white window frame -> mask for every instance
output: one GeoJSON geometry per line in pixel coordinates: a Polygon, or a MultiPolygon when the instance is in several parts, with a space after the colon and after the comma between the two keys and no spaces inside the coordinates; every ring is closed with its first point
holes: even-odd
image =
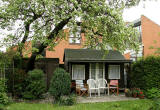
{"type": "Polygon", "coordinates": [[[70,31],[69,38],[70,39],[68,39],[70,44],[81,44],[81,39],[82,41],[81,34],[81,29],[78,25],[77,30],[76,34],[75,32],[75,37],[73,33],[73,32],[70,31]],[[75,41],[75,42],[74,43],[74,41],[75,41]],[[77,43],[77,41],[78,41],[78,42],[77,43]]]}
{"type": "Polygon", "coordinates": [[[120,79],[120,65],[109,65],[108,72],[108,79],[120,79]],[[117,74],[119,74],[117,78],[113,77],[112,77],[109,75],[113,73],[110,73],[110,69],[113,67],[118,67],[119,69],[119,73],[117,74]]]}
{"type": "Polygon", "coordinates": [[[83,65],[73,64],[72,67],[72,80],[85,80],[85,65],[83,65]],[[74,73],[73,72],[74,66],[84,66],[84,77],[81,79],[77,79],[73,77],[74,75],[73,76],[74,73]]]}

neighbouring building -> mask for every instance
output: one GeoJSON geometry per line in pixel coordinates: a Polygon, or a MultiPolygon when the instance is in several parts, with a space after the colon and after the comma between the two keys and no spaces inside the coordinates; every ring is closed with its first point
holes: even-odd
{"type": "Polygon", "coordinates": [[[158,55],[158,49],[156,48],[160,48],[160,25],[157,24],[153,21],[146,17],[147,16],[142,15],[140,19],[133,21],[134,26],[139,32],[140,33],[139,38],[139,42],[141,43],[140,48],[137,54],[135,51],[130,51],[124,55],[126,58],[127,59],[132,59],[134,61],[138,59],[136,58],[142,57],[146,57],[150,55],[158,55]]]}

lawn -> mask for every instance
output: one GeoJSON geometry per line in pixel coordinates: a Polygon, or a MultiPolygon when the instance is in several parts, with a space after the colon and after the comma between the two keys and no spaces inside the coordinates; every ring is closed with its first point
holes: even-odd
{"type": "Polygon", "coordinates": [[[47,104],[33,103],[35,104],[27,103],[14,103],[7,107],[7,110],[147,110],[151,107],[152,103],[152,101],[148,100],[133,100],[131,101],[125,101],[113,102],[97,103],[78,104],[77,104],[73,106],[60,106],[52,104],[47,104]]]}

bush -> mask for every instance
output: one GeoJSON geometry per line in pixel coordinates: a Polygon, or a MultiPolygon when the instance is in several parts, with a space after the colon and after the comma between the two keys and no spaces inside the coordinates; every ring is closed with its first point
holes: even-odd
{"type": "Polygon", "coordinates": [[[5,85],[6,80],[4,79],[0,79],[0,104],[3,105],[7,105],[9,103],[9,99],[6,93],[6,83],[5,85]]]}
{"type": "Polygon", "coordinates": [[[0,78],[0,93],[5,92],[6,92],[6,83],[5,85],[6,81],[7,80],[0,78]]]}
{"type": "Polygon", "coordinates": [[[152,56],[149,57],[140,59],[139,61],[135,62],[132,66],[132,72],[129,77],[130,77],[130,79],[131,83],[130,81],[131,87],[133,87],[140,88],[146,91],[147,90],[153,87],[159,89],[160,89],[160,57],[156,57],[152,56]]]}
{"type": "Polygon", "coordinates": [[[160,110],[160,99],[155,99],[154,98],[153,103],[149,110],[160,110]]]}
{"type": "Polygon", "coordinates": [[[68,96],[62,97],[64,96],[60,97],[60,98],[58,102],[59,102],[59,106],[60,105],[70,106],[76,103],[76,97],[72,95],[68,96]]]}
{"type": "Polygon", "coordinates": [[[4,92],[0,92],[0,104],[7,105],[9,103],[9,99],[6,93],[4,92]]]}
{"type": "Polygon", "coordinates": [[[151,88],[153,89],[148,89],[145,93],[146,97],[150,99],[160,98],[160,90],[156,88],[151,88]]]}
{"type": "Polygon", "coordinates": [[[38,69],[34,69],[33,71],[29,71],[28,74],[27,78],[26,79],[26,86],[24,90],[23,97],[23,98],[28,99],[37,99],[42,98],[42,94],[44,94],[46,90],[45,84],[44,75],[43,71],[38,69]]]}
{"type": "Polygon", "coordinates": [[[70,74],[65,71],[65,70],[61,68],[57,68],[55,71],[51,80],[51,82],[49,90],[50,94],[55,98],[55,102],[59,100],[61,96],[65,95],[69,95],[70,93],[70,87],[71,83],[70,74]]]}
{"type": "Polygon", "coordinates": [[[7,79],[7,83],[8,89],[7,87],[8,92],[12,93],[13,95],[18,97],[21,98],[24,91],[25,86],[26,88],[25,84],[25,80],[27,76],[26,72],[24,70],[20,69],[15,69],[14,71],[14,75],[13,72],[11,72],[7,71],[9,72],[6,76],[8,80],[7,79]]]}

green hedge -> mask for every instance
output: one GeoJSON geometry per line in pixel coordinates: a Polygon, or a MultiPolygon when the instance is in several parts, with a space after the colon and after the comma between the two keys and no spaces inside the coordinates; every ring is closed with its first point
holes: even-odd
{"type": "Polygon", "coordinates": [[[130,75],[130,83],[132,87],[136,87],[146,90],[153,88],[155,88],[160,89],[160,57],[156,56],[158,57],[152,56],[148,56],[150,57],[140,59],[139,61],[135,62],[132,66],[132,71],[130,75]]]}
{"type": "Polygon", "coordinates": [[[70,87],[71,81],[70,74],[65,71],[65,70],[61,68],[57,68],[55,71],[51,80],[50,88],[49,91],[51,95],[55,98],[55,102],[58,101],[59,101],[60,97],[65,95],[69,95],[70,93],[70,87]]]}
{"type": "Polygon", "coordinates": [[[26,87],[24,89],[23,98],[28,99],[37,99],[42,98],[42,95],[46,92],[46,88],[45,84],[44,75],[43,71],[38,69],[34,69],[33,71],[29,71],[25,81],[26,85],[25,83],[26,87]]]}
{"type": "Polygon", "coordinates": [[[0,79],[0,110],[2,105],[7,105],[9,103],[9,99],[6,93],[6,83],[5,85],[6,80],[1,78],[0,79]]]}

